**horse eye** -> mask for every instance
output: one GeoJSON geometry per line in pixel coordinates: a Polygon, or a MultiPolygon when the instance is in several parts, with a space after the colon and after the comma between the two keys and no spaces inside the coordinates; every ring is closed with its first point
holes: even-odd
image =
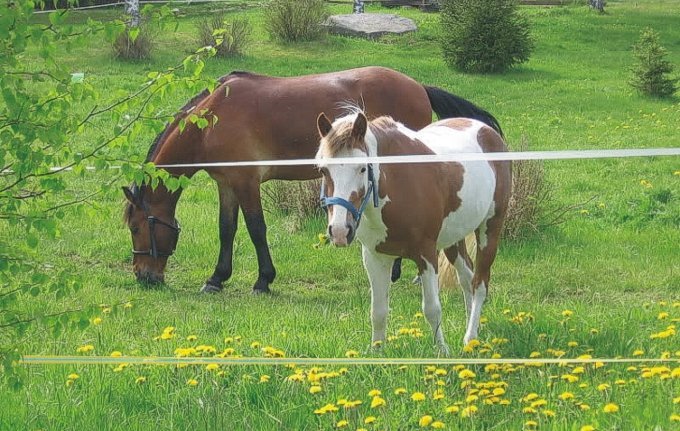
{"type": "Polygon", "coordinates": [[[363,167],[360,172],[363,173],[366,171],[366,167],[363,167]]]}
{"type": "Polygon", "coordinates": [[[132,227],[130,228],[132,235],[136,235],[139,231],[139,228],[137,227],[132,227]]]}

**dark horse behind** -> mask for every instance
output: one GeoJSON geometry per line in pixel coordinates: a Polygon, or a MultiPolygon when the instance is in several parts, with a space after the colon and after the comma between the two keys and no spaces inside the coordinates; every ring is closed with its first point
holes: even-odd
{"type": "MultiPolygon", "coordinates": [[[[411,78],[391,69],[380,67],[365,67],[338,72],[287,78],[272,77],[243,72],[234,72],[219,79],[219,86],[211,93],[205,91],[190,100],[176,117],[155,140],[147,155],[147,161],[160,165],[187,164],[215,162],[313,158],[319,145],[315,121],[319,112],[325,112],[333,117],[339,117],[348,104],[360,104],[370,118],[387,115],[417,131],[431,123],[433,111],[439,118],[464,117],[479,119],[501,133],[498,123],[492,115],[468,101],[438,88],[422,85],[411,78]],[[219,117],[218,122],[202,129],[190,123],[181,131],[178,123],[193,111],[219,117]]],[[[212,167],[203,169],[218,183],[220,249],[215,270],[202,287],[202,292],[218,292],[232,273],[233,244],[237,228],[238,210],[242,211],[250,237],[255,247],[260,272],[253,288],[255,292],[268,292],[276,274],[267,243],[265,221],[261,202],[260,185],[270,179],[305,180],[320,177],[319,172],[312,166],[252,166],[248,167],[212,167]]],[[[132,235],[133,249],[133,269],[138,281],[153,283],[163,282],[167,259],[175,251],[180,231],[174,212],[182,190],[171,192],[162,185],[154,189],[146,185],[123,188],[128,201],[124,216],[132,235]]],[[[192,177],[200,168],[166,168],[171,175],[192,177]]],[[[399,265],[397,261],[394,276],[398,276],[399,265]]]]}

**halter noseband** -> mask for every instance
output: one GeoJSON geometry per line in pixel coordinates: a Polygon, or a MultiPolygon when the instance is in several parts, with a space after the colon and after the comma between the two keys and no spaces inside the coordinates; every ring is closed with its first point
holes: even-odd
{"type": "Polygon", "coordinates": [[[154,216],[147,215],[147,220],[149,224],[149,229],[151,249],[142,251],[133,249],[132,252],[135,255],[146,255],[154,258],[163,257],[169,257],[174,253],[181,228],[177,220],[175,219],[175,224],[168,223],[154,216]],[[168,227],[176,232],[176,236],[172,250],[168,252],[158,251],[155,236],[155,225],[158,224],[168,227]]]}
{"type": "Polygon", "coordinates": [[[325,193],[325,181],[322,180],[320,195],[320,207],[327,211],[328,206],[339,205],[349,210],[358,226],[365,208],[372,194],[374,207],[378,208],[379,202],[378,184],[375,178],[373,168],[371,164],[368,164],[368,181],[369,185],[366,193],[358,210],[355,207],[351,202],[339,197],[328,197],[325,193]]]}

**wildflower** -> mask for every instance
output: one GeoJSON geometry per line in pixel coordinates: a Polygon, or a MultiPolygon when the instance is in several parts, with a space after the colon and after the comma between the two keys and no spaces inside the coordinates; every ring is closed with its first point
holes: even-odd
{"type": "Polygon", "coordinates": [[[531,420],[524,422],[524,426],[527,428],[534,428],[538,426],[538,423],[535,421],[531,420]]]}
{"type": "Polygon", "coordinates": [[[405,388],[401,387],[394,390],[394,392],[395,395],[401,395],[406,393],[408,391],[405,388]]]}
{"type": "Polygon", "coordinates": [[[445,428],[445,424],[441,421],[434,421],[431,425],[432,428],[437,429],[441,429],[445,428]]]}
{"type": "Polygon", "coordinates": [[[533,408],[541,407],[547,405],[547,401],[543,399],[539,399],[533,402],[532,402],[530,406],[533,408]]]}
{"type": "Polygon", "coordinates": [[[354,350],[348,350],[345,354],[345,355],[347,358],[351,358],[358,357],[360,353],[354,350]]]}
{"type": "Polygon", "coordinates": [[[79,378],[80,377],[79,375],[75,373],[72,373],[68,375],[67,378],[71,380],[75,380],[79,378]]]}
{"type": "Polygon", "coordinates": [[[343,428],[348,426],[349,424],[349,422],[348,421],[343,419],[344,420],[341,420],[336,423],[336,427],[339,428],[343,428]]]}
{"type": "Polygon", "coordinates": [[[473,405],[464,408],[461,412],[461,417],[465,418],[470,417],[475,414],[478,410],[477,406],[473,405]]]}
{"type": "Polygon", "coordinates": [[[259,381],[261,383],[265,383],[269,382],[270,378],[270,376],[268,375],[261,375],[259,381]]]}
{"type": "Polygon", "coordinates": [[[316,394],[322,392],[322,390],[321,386],[317,385],[314,385],[310,387],[309,392],[312,394],[316,394]]]}
{"type": "Polygon", "coordinates": [[[76,350],[79,353],[86,353],[94,350],[94,346],[90,344],[89,344],[78,347],[76,350]]]}
{"type": "Polygon", "coordinates": [[[564,317],[570,317],[575,313],[572,310],[566,309],[562,311],[561,315],[564,317]]]}
{"type": "Polygon", "coordinates": [[[197,336],[195,335],[190,335],[186,337],[186,340],[190,342],[196,341],[197,340],[197,336]]]}
{"type": "Polygon", "coordinates": [[[669,313],[667,312],[660,312],[657,317],[658,320],[663,320],[668,318],[669,317],[669,313]]]}
{"type": "Polygon", "coordinates": [[[564,401],[566,401],[574,398],[574,394],[570,392],[563,392],[563,393],[559,395],[559,398],[564,401]]]}
{"type": "Polygon", "coordinates": [[[492,392],[493,395],[496,396],[501,396],[505,394],[506,393],[505,389],[498,387],[500,388],[494,388],[492,392]]]}
{"type": "Polygon", "coordinates": [[[567,345],[569,346],[567,347],[573,348],[578,346],[578,342],[574,341],[569,341],[567,345]]]}
{"type": "Polygon", "coordinates": [[[368,396],[373,397],[381,395],[382,393],[381,391],[377,389],[372,389],[368,394],[368,396]]]}
{"type": "Polygon", "coordinates": [[[464,369],[459,372],[458,377],[462,379],[471,379],[476,377],[475,373],[468,369],[464,369]]]}
{"type": "Polygon", "coordinates": [[[542,411],[542,414],[547,417],[551,418],[556,416],[556,413],[552,410],[546,409],[542,411]]]}
{"type": "Polygon", "coordinates": [[[144,376],[140,376],[136,378],[135,381],[136,384],[142,384],[146,382],[147,380],[148,379],[144,376]]]}
{"type": "Polygon", "coordinates": [[[610,389],[611,386],[610,385],[606,383],[603,383],[597,386],[597,390],[603,392],[601,391],[606,391],[606,390],[610,389]]]}
{"type": "Polygon", "coordinates": [[[102,323],[102,319],[100,317],[96,317],[92,319],[92,324],[95,325],[100,325],[102,323]]]}
{"type": "Polygon", "coordinates": [[[195,379],[191,379],[187,380],[187,385],[192,386],[196,386],[198,385],[198,381],[195,379]]]}
{"type": "Polygon", "coordinates": [[[468,396],[467,397],[465,401],[465,402],[469,404],[474,402],[478,400],[479,397],[477,395],[473,394],[468,396]]]}
{"type": "Polygon", "coordinates": [[[591,335],[595,335],[599,333],[599,330],[595,328],[591,328],[589,332],[590,332],[591,335]]]}
{"type": "Polygon", "coordinates": [[[680,415],[675,413],[671,415],[669,419],[670,419],[671,422],[680,422],[680,415]]]}
{"type": "Polygon", "coordinates": [[[106,314],[110,314],[112,310],[110,307],[106,307],[102,309],[102,313],[106,314]]]}
{"type": "Polygon", "coordinates": [[[206,370],[209,371],[214,371],[219,369],[220,367],[220,365],[218,364],[212,363],[207,365],[206,366],[206,370]]]}
{"type": "Polygon", "coordinates": [[[251,343],[250,346],[253,349],[259,349],[261,345],[259,342],[255,341],[251,343]]]}
{"type": "Polygon", "coordinates": [[[318,409],[314,410],[314,413],[318,415],[323,415],[330,412],[336,412],[338,411],[338,407],[333,404],[326,404],[326,405],[318,409]]]}
{"type": "Polygon", "coordinates": [[[529,358],[537,358],[541,356],[541,353],[536,351],[534,351],[530,353],[529,358]]]}
{"type": "Polygon", "coordinates": [[[633,352],[633,356],[641,356],[645,354],[645,351],[641,349],[638,349],[633,352]]]}
{"type": "Polygon", "coordinates": [[[597,429],[591,425],[585,425],[580,428],[580,431],[594,431],[597,429]]]}
{"type": "Polygon", "coordinates": [[[365,424],[370,424],[376,422],[377,418],[374,416],[369,416],[365,418],[364,421],[365,424]]]}
{"type": "Polygon", "coordinates": [[[579,380],[580,379],[576,376],[571,374],[566,374],[561,376],[561,379],[564,380],[569,383],[573,383],[579,380]]]}
{"type": "Polygon", "coordinates": [[[680,404],[680,395],[679,397],[673,398],[673,404],[680,404]]]}
{"type": "Polygon", "coordinates": [[[419,426],[422,427],[428,427],[434,420],[432,416],[430,415],[423,415],[419,420],[419,426]]]}
{"type": "Polygon", "coordinates": [[[374,396],[371,402],[371,408],[376,408],[387,405],[386,404],[386,402],[384,399],[379,396],[374,396]]]}
{"type": "Polygon", "coordinates": [[[640,185],[641,185],[646,188],[651,188],[652,186],[651,182],[645,179],[641,179],[643,180],[640,180],[640,185]]]}
{"type": "Polygon", "coordinates": [[[585,411],[587,411],[591,409],[590,405],[583,403],[578,406],[580,410],[585,411]]]}
{"type": "Polygon", "coordinates": [[[606,413],[615,413],[619,411],[619,406],[613,403],[607,403],[603,408],[603,412],[606,413]]]}
{"type": "Polygon", "coordinates": [[[127,309],[131,309],[133,307],[133,303],[131,302],[127,302],[124,304],[124,308],[127,309]]]}
{"type": "Polygon", "coordinates": [[[119,351],[112,351],[110,355],[112,357],[119,357],[123,356],[121,352],[119,351]]]}
{"type": "Polygon", "coordinates": [[[73,385],[74,381],[75,380],[71,380],[70,379],[66,380],[66,383],[65,383],[67,387],[69,387],[73,385]]]}
{"type": "Polygon", "coordinates": [[[523,401],[528,402],[532,401],[538,398],[539,397],[538,394],[534,393],[531,393],[527,395],[523,398],[523,401]]]}
{"type": "Polygon", "coordinates": [[[421,392],[416,392],[411,395],[411,399],[416,402],[420,401],[424,401],[426,398],[425,394],[421,392]]]}
{"type": "Polygon", "coordinates": [[[445,409],[447,413],[456,414],[460,411],[460,407],[455,405],[451,405],[445,409]]]}

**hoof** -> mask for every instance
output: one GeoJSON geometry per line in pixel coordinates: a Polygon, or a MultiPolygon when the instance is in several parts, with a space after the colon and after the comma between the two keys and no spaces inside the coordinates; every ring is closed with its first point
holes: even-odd
{"type": "Polygon", "coordinates": [[[252,293],[253,295],[270,294],[271,294],[271,290],[267,287],[263,289],[253,288],[252,293]]]}
{"type": "Polygon", "coordinates": [[[270,289],[269,288],[269,282],[265,281],[265,280],[261,278],[257,280],[257,281],[253,287],[253,289],[252,293],[255,294],[267,294],[271,293],[270,289]]]}
{"type": "Polygon", "coordinates": [[[437,347],[437,351],[439,356],[442,357],[449,357],[450,355],[450,350],[447,344],[439,344],[437,347]]]}
{"type": "Polygon", "coordinates": [[[200,293],[209,294],[213,294],[221,292],[223,288],[222,286],[217,286],[209,283],[205,283],[200,290],[200,293]]]}

